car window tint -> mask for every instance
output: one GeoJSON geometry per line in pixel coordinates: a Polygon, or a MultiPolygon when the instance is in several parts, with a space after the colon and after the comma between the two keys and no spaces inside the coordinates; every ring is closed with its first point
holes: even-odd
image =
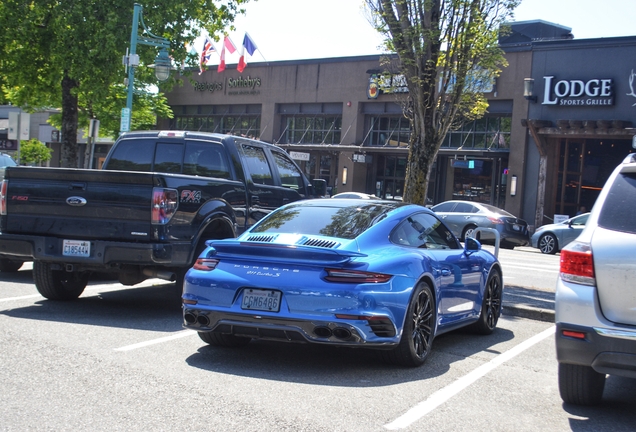
{"type": "Polygon", "coordinates": [[[444,202],[446,203],[441,203],[433,207],[432,210],[436,212],[449,212],[455,204],[456,203],[444,202]]]}
{"type": "Polygon", "coordinates": [[[433,215],[425,213],[421,213],[410,216],[400,223],[392,233],[390,238],[393,243],[411,247],[433,249],[458,249],[460,246],[451,232],[433,215]]]}
{"type": "Polygon", "coordinates": [[[365,205],[356,204],[344,207],[336,206],[313,206],[293,205],[277,210],[255,226],[251,232],[258,233],[290,233],[312,235],[319,235],[347,239],[353,239],[383,218],[387,212],[396,207],[376,203],[365,205]]]}
{"type": "Polygon", "coordinates": [[[156,147],[155,160],[153,171],[157,172],[172,173],[181,173],[183,154],[183,145],[180,143],[158,143],[156,147]]]}
{"type": "Polygon", "coordinates": [[[477,211],[477,210],[472,204],[468,203],[458,203],[454,210],[454,212],[461,213],[473,213],[477,211]]]}
{"type": "Polygon", "coordinates": [[[579,226],[584,225],[585,225],[588,219],[589,215],[590,214],[584,214],[586,215],[581,215],[571,219],[571,225],[579,226]]]}
{"type": "Polygon", "coordinates": [[[636,174],[619,174],[615,181],[611,186],[604,204],[599,215],[598,225],[604,228],[616,231],[631,233],[636,233],[636,202],[636,174]]]}
{"type": "Polygon", "coordinates": [[[278,170],[281,180],[282,186],[299,191],[303,191],[304,187],[301,173],[290,159],[284,155],[276,151],[272,151],[278,170]]]}
{"type": "Polygon", "coordinates": [[[216,144],[196,142],[191,141],[186,143],[186,147],[183,172],[185,174],[228,179],[231,178],[229,166],[227,159],[225,150],[221,144],[216,144]]]}
{"type": "Polygon", "coordinates": [[[151,171],[151,166],[154,153],[155,141],[153,140],[133,139],[135,140],[124,140],[119,142],[114,150],[112,155],[105,169],[110,170],[141,171],[151,171]]]}
{"type": "Polygon", "coordinates": [[[249,145],[244,145],[242,146],[245,157],[245,161],[247,168],[250,172],[253,183],[257,184],[270,185],[274,185],[272,173],[263,149],[261,148],[249,145]]]}

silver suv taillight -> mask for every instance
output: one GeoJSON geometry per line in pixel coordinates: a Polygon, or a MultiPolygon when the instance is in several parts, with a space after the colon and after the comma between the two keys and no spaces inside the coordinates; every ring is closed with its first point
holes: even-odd
{"type": "Polygon", "coordinates": [[[584,242],[574,241],[566,246],[560,253],[560,276],[562,280],[580,284],[593,286],[596,284],[594,268],[594,263],[592,250],[589,244],[584,242]]]}
{"type": "Polygon", "coordinates": [[[152,224],[167,224],[175,213],[178,207],[178,191],[175,189],[154,187],[153,190],[152,213],[152,224]]]}

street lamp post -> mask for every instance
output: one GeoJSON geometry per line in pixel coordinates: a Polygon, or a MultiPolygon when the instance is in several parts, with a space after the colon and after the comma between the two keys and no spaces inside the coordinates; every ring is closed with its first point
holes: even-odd
{"type": "Polygon", "coordinates": [[[128,71],[127,86],[127,96],[126,107],[122,109],[120,127],[120,132],[126,132],[130,130],[131,123],[135,68],[139,65],[139,57],[136,52],[137,44],[153,46],[157,47],[161,49],[155,60],[155,64],[149,67],[154,67],[156,78],[160,81],[164,81],[169,78],[171,69],[171,60],[168,53],[168,49],[170,45],[167,39],[157,36],[151,33],[146,26],[143,20],[143,7],[139,4],[134,3],[134,7],[130,45],[130,51],[123,57],[123,62],[127,67],[128,71]],[[138,36],[138,30],[140,20],[144,33],[149,36],[138,36]]]}

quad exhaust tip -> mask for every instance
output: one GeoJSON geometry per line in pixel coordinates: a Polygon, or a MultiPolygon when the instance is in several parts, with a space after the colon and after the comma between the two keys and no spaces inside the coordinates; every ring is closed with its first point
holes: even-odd
{"type": "Polygon", "coordinates": [[[338,339],[345,340],[349,339],[352,334],[350,330],[346,328],[342,327],[337,327],[332,330],[332,329],[327,326],[316,326],[313,331],[316,336],[323,338],[328,338],[332,336],[338,339]]]}

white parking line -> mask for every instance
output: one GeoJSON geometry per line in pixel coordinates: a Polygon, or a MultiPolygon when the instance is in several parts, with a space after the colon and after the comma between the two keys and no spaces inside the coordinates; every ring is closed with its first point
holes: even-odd
{"type": "Polygon", "coordinates": [[[555,325],[540,333],[530,338],[511,349],[501,354],[457,380],[451,384],[439,390],[392,422],[384,426],[386,429],[395,430],[406,428],[432,411],[453,397],[479,379],[505,362],[513,358],[524,351],[529,348],[555,333],[555,325]]]}
{"type": "Polygon", "coordinates": [[[191,330],[184,330],[179,332],[178,332],[173,335],[147,341],[118,348],[115,349],[115,351],[128,351],[152,345],[170,341],[184,337],[192,335],[198,332],[191,330]]]}

